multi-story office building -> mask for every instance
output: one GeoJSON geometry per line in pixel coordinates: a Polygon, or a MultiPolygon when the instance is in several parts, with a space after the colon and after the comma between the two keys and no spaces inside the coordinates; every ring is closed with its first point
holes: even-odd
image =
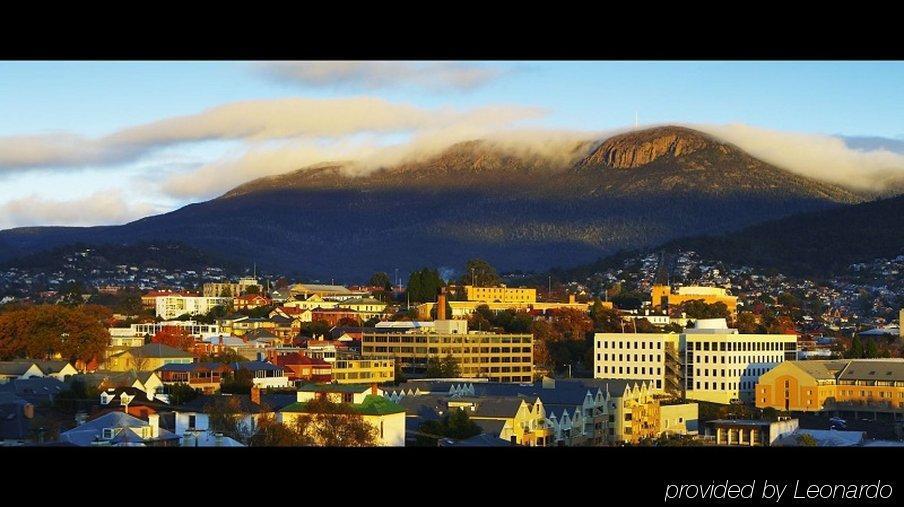
{"type": "Polygon", "coordinates": [[[136,324],[132,324],[127,328],[110,328],[111,342],[111,347],[124,346],[140,346],[144,344],[144,340],[146,336],[152,337],[166,327],[179,327],[191,336],[202,339],[218,336],[221,334],[220,326],[216,324],[202,324],[195,321],[166,321],[162,322],[157,322],[136,324]]]}
{"type": "Polygon", "coordinates": [[[231,305],[231,298],[225,297],[202,297],[190,296],[172,295],[170,296],[162,296],[156,298],[156,315],[164,320],[174,319],[182,315],[202,315],[206,314],[215,307],[220,306],[227,306],[231,305]]]}
{"type": "Polygon", "coordinates": [[[724,319],[699,319],[694,327],[679,334],[645,333],[596,333],[594,353],[595,377],[644,380],[651,382],[654,389],[675,394],[681,392],[689,399],[727,404],[733,401],[753,402],[755,385],[759,377],[784,360],[797,360],[797,335],[739,334],[737,330],[728,328],[724,319]]]}
{"type": "Polygon", "coordinates": [[[533,338],[531,334],[498,334],[468,331],[466,320],[437,320],[433,330],[387,331],[365,332],[362,337],[361,352],[363,357],[392,356],[406,375],[421,376],[426,374],[428,360],[432,357],[441,359],[451,355],[459,365],[462,378],[485,378],[497,382],[531,382],[533,378],[533,338]]]}
{"type": "Polygon", "coordinates": [[[726,404],[736,400],[743,402],[754,402],[755,385],[760,376],[782,362],[788,360],[797,360],[797,334],[739,334],[738,330],[728,328],[724,319],[701,319],[696,321],[695,328],[686,330],[681,336],[684,347],[684,387],[686,398],[726,404]]]}
{"type": "Polygon", "coordinates": [[[594,360],[595,364],[595,377],[599,378],[646,381],[653,392],[677,394],[682,391],[679,351],[679,335],[674,333],[596,333],[595,338],[594,360]]]}
{"type": "Polygon", "coordinates": [[[876,419],[904,420],[904,359],[858,359],[791,361],[784,362],[760,377],[756,387],[756,406],[760,408],[773,408],[784,411],[834,413],[840,415],[854,414],[856,418],[863,414],[870,414],[876,419]]]}
{"type": "Polygon", "coordinates": [[[669,285],[653,285],[651,292],[651,306],[655,309],[667,310],[671,307],[679,306],[686,302],[698,300],[708,304],[712,304],[720,302],[726,305],[727,309],[734,315],[737,310],[737,297],[729,294],[726,289],[719,287],[687,286],[679,287],[674,293],[669,285]]]}
{"type": "Polygon", "coordinates": [[[245,277],[234,283],[227,282],[219,283],[218,282],[206,283],[203,286],[203,297],[236,297],[247,293],[250,289],[255,288],[259,294],[262,290],[262,287],[256,278],[252,277],[245,277]]]}
{"type": "Polygon", "coordinates": [[[332,380],[339,384],[374,383],[392,382],[395,377],[395,359],[387,357],[379,358],[337,358],[332,364],[332,380]]]}
{"type": "Polygon", "coordinates": [[[465,287],[465,293],[467,301],[474,301],[488,303],[536,303],[536,289],[532,288],[510,288],[505,286],[491,287],[482,287],[467,285],[465,287]]]}

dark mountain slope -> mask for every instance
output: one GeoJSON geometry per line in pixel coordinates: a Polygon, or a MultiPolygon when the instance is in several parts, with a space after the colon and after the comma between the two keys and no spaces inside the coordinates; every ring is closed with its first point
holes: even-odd
{"type": "MultiPolygon", "coordinates": [[[[16,229],[0,232],[0,245],[17,255],[73,242],[178,241],[247,263],[255,261],[263,268],[325,278],[360,279],[377,270],[404,272],[425,265],[459,267],[470,257],[483,257],[502,269],[540,270],[589,262],[619,249],[652,246],[674,238],[732,230],[766,220],[858,201],[858,196],[837,187],[803,178],[750,157],[739,149],[692,130],[668,127],[620,135],[601,143],[575,143],[553,157],[526,156],[480,141],[458,144],[427,160],[380,168],[358,178],[345,175],[361,169],[350,163],[327,164],[245,184],[216,199],[117,227],[16,229]]],[[[0,259],[12,257],[6,252],[0,252],[0,259]]]]}
{"type": "Polygon", "coordinates": [[[904,254],[904,196],[890,198],[837,209],[808,213],[751,226],[735,233],[711,237],[701,237],[677,240],[664,245],[665,250],[695,250],[705,258],[774,269],[784,273],[806,276],[827,276],[844,271],[853,263],[867,262],[877,258],[891,258],[904,254]]]}

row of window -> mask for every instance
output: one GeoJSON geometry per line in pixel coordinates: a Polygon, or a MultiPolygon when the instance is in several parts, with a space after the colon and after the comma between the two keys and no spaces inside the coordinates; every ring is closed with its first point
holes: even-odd
{"type": "Polygon", "coordinates": [[[755,382],[751,381],[734,382],[730,382],[688,381],[688,389],[701,390],[721,390],[723,391],[728,390],[735,391],[739,389],[745,391],[754,389],[755,382]]]}
{"type": "Polygon", "coordinates": [[[655,345],[655,349],[662,349],[662,341],[633,341],[611,340],[613,341],[597,340],[597,348],[609,349],[607,348],[616,349],[632,349],[632,345],[634,350],[643,350],[645,349],[654,350],[654,343],[655,345]]]}
{"type": "Polygon", "coordinates": [[[381,353],[414,354],[439,354],[443,355],[448,354],[526,354],[532,354],[532,348],[528,347],[504,347],[500,348],[490,347],[441,348],[437,347],[403,347],[381,346],[362,346],[362,352],[381,353]]]}
{"type": "Polygon", "coordinates": [[[754,342],[748,341],[728,341],[730,342],[721,341],[717,342],[703,341],[688,342],[688,350],[702,351],[741,352],[768,351],[776,351],[795,350],[796,342],[783,342],[767,341],[763,342],[759,341],[754,342]]]}
{"type": "MultiPolygon", "coordinates": [[[[645,354],[633,354],[633,361],[636,362],[649,362],[662,362],[662,357],[660,353],[655,355],[651,354],[649,356],[645,354]]],[[[632,361],[632,356],[629,354],[612,354],[612,361],[616,360],[620,362],[625,361],[632,361]]],[[[609,354],[601,354],[597,353],[597,360],[609,361],[609,354]]]]}
{"type": "MultiPolygon", "coordinates": [[[[607,373],[616,374],[632,374],[632,367],[614,366],[604,365],[602,366],[597,366],[597,373],[609,374],[607,373]]],[[[639,367],[635,366],[633,369],[633,374],[638,375],[661,375],[661,367],[652,368],[654,367],[639,367]]]]}
{"type": "Polygon", "coordinates": [[[687,363],[693,363],[695,362],[707,364],[707,363],[734,364],[765,363],[777,363],[782,362],[784,355],[780,354],[732,356],[718,355],[695,354],[692,352],[687,352],[687,363]]]}
{"type": "Polygon", "coordinates": [[[695,373],[696,376],[703,376],[708,377],[712,371],[712,376],[726,377],[726,371],[729,377],[748,376],[752,376],[759,377],[771,369],[772,368],[751,368],[742,370],[740,369],[720,369],[722,370],[703,368],[696,368],[695,373]]]}

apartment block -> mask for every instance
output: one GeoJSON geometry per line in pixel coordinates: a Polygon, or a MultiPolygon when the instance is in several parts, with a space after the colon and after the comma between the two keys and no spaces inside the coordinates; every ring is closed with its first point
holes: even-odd
{"type": "Polygon", "coordinates": [[[529,334],[497,334],[482,332],[468,331],[466,320],[437,320],[433,330],[414,329],[405,332],[389,331],[365,332],[362,338],[361,353],[364,358],[389,356],[395,359],[403,373],[412,376],[425,376],[428,360],[432,357],[443,358],[450,354],[459,365],[462,378],[485,378],[495,382],[531,382],[533,378],[533,336],[529,334]]]}
{"type": "Polygon", "coordinates": [[[783,361],[797,359],[797,335],[739,334],[737,330],[728,328],[724,319],[699,319],[694,327],[681,333],[596,333],[594,348],[594,377],[648,381],[656,391],[672,394],[682,393],[688,399],[727,404],[733,401],[753,402],[756,383],[759,377],[783,361]]]}

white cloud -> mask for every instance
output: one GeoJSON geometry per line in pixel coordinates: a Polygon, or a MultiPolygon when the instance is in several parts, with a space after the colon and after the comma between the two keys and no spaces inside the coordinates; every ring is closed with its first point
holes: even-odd
{"type": "Polygon", "coordinates": [[[413,87],[436,91],[467,91],[483,86],[497,79],[507,71],[496,67],[464,62],[365,61],[311,61],[309,62],[269,62],[255,64],[255,68],[266,76],[281,82],[308,86],[346,88],[373,90],[382,88],[413,87]]]}
{"type": "Polygon", "coordinates": [[[542,113],[538,109],[515,106],[504,106],[459,110],[449,108],[429,109],[372,97],[354,97],[334,99],[293,98],[236,102],[212,108],[197,114],[169,118],[120,130],[102,138],[88,138],[68,133],[0,137],[0,173],[36,168],[111,165],[132,161],[156,149],[183,143],[214,140],[240,140],[259,141],[299,137],[335,139],[358,134],[402,134],[457,125],[477,124],[486,125],[503,125],[513,121],[536,117],[542,113]]]}
{"type": "Polygon", "coordinates": [[[134,201],[126,197],[119,189],[105,189],[80,198],[59,200],[33,195],[11,200],[0,205],[0,228],[37,224],[42,225],[94,225],[121,224],[162,211],[153,205],[134,201]]]}
{"type": "Polygon", "coordinates": [[[753,156],[777,166],[808,177],[840,185],[854,190],[876,192],[899,190],[904,186],[904,155],[883,149],[867,151],[850,148],[842,138],[825,135],[798,133],[764,129],[741,124],[725,125],[703,125],[691,126],[736,145],[753,156]]]}

